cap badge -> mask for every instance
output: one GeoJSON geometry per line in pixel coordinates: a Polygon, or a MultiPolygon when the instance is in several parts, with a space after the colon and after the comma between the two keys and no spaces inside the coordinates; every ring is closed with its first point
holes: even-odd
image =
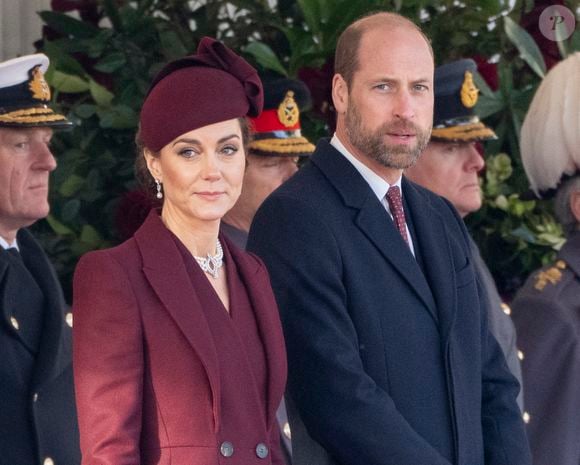
{"type": "Polygon", "coordinates": [[[479,89],[475,85],[473,79],[473,75],[470,71],[466,71],[460,93],[461,99],[462,104],[467,108],[471,108],[475,106],[477,102],[478,98],[479,89]]]}
{"type": "Polygon", "coordinates": [[[45,101],[50,101],[51,97],[50,89],[44,77],[39,64],[39,66],[34,67],[30,72],[31,78],[29,82],[29,88],[32,93],[32,97],[35,99],[45,101]]]}
{"type": "Polygon", "coordinates": [[[277,115],[280,122],[286,127],[291,127],[296,125],[299,121],[299,111],[298,106],[294,98],[294,91],[287,91],[286,95],[284,99],[280,104],[277,111],[277,115]]]}

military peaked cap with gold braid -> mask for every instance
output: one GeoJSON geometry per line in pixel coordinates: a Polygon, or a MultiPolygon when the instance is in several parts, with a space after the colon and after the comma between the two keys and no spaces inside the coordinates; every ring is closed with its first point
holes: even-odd
{"type": "Polygon", "coordinates": [[[271,156],[309,156],[316,147],[301,134],[300,111],[309,107],[311,102],[309,90],[303,82],[285,78],[276,78],[261,76],[264,88],[264,109],[258,117],[251,119],[254,132],[254,137],[250,145],[251,153],[256,155],[271,156]]]}
{"type": "Polygon", "coordinates": [[[435,101],[433,130],[431,138],[435,141],[446,141],[465,142],[482,141],[496,138],[494,131],[482,123],[474,113],[474,108],[478,100],[479,90],[476,86],[473,79],[476,69],[476,63],[470,59],[464,59],[437,67],[435,71],[434,82],[435,101]]]}
{"type": "Polygon", "coordinates": [[[49,63],[48,57],[43,54],[34,54],[13,59],[0,63],[0,127],[33,127],[46,126],[54,128],[66,128],[73,125],[63,116],[56,113],[48,106],[51,98],[50,89],[42,74],[47,70],[49,63]]]}

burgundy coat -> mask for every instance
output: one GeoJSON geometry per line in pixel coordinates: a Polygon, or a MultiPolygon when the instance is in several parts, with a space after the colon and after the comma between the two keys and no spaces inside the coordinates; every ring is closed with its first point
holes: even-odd
{"type": "Polygon", "coordinates": [[[268,373],[266,406],[258,413],[265,421],[252,422],[259,431],[240,431],[236,437],[224,437],[220,424],[229,413],[220,409],[220,382],[217,349],[175,242],[156,213],[152,212],[133,238],[115,248],[89,253],[82,258],[75,272],[73,309],[74,313],[73,354],[76,398],[78,411],[83,465],[213,465],[222,464],[243,465],[279,463],[278,436],[275,413],[282,397],[286,378],[286,362],[283,338],[276,305],[265,266],[259,259],[238,249],[225,240],[253,306],[260,336],[264,345],[268,373]],[[242,445],[244,437],[263,437],[262,442],[252,446],[242,445]]]}

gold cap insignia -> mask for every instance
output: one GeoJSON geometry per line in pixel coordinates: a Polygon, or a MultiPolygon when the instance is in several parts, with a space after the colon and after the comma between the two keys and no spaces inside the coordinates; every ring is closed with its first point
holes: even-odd
{"type": "Polygon", "coordinates": [[[473,79],[473,75],[470,71],[466,71],[460,93],[461,99],[462,104],[467,108],[471,108],[475,106],[478,100],[479,89],[475,85],[473,79]]]}
{"type": "Polygon", "coordinates": [[[555,264],[555,266],[549,267],[546,271],[542,271],[535,276],[536,281],[534,287],[537,290],[542,291],[549,282],[553,285],[557,284],[562,278],[562,274],[560,270],[566,269],[566,264],[563,260],[558,260],[555,264]]]}
{"type": "Polygon", "coordinates": [[[280,104],[277,111],[277,115],[280,122],[286,127],[291,127],[296,125],[299,121],[299,115],[300,115],[297,103],[294,99],[294,91],[288,91],[284,99],[280,104]]]}
{"type": "Polygon", "coordinates": [[[32,97],[35,99],[45,101],[50,101],[51,97],[50,89],[45,79],[41,69],[40,65],[34,67],[31,71],[31,79],[29,83],[29,88],[32,93],[32,97]]]}

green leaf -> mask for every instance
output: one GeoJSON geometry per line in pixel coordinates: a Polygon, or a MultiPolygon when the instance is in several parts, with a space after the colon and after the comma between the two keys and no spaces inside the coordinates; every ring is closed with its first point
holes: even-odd
{"type": "Polygon", "coordinates": [[[84,225],[81,230],[80,239],[82,242],[96,246],[102,241],[102,239],[99,233],[93,226],[89,225],[84,225]]]}
{"type": "Polygon", "coordinates": [[[169,61],[177,59],[187,55],[188,50],[186,48],[176,32],[172,30],[164,30],[159,33],[159,37],[164,57],[169,61]]]}
{"type": "Polygon", "coordinates": [[[97,70],[106,73],[111,73],[119,69],[125,65],[127,61],[125,55],[120,52],[115,52],[106,56],[97,63],[94,67],[97,70]]]}
{"type": "Polygon", "coordinates": [[[102,128],[121,129],[131,129],[136,128],[138,121],[138,115],[133,109],[125,105],[117,105],[110,108],[100,109],[97,111],[100,119],[100,124],[102,128]]]}
{"type": "Polygon", "coordinates": [[[88,104],[79,104],[74,110],[75,114],[84,119],[88,119],[94,115],[96,111],[96,105],[88,104]]]}
{"type": "Polygon", "coordinates": [[[53,29],[66,36],[71,36],[75,38],[90,38],[96,35],[99,30],[90,24],[74,18],[66,14],[52,11],[43,11],[38,13],[44,22],[53,29]]]}
{"type": "Polygon", "coordinates": [[[321,22],[321,6],[320,4],[321,0],[298,0],[298,3],[303,14],[306,22],[310,30],[313,34],[317,34],[319,31],[319,26],[321,22]]]}
{"type": "Polygon", "coordinates": [[[61,185],[59,189],[60,194],[65,197],[71,197],[78,192],[85,182],[85,179],[80,176],[73,174],[66,179],[61,185]]]}
{"type": "Polygon", "coordinates": [[[496,95],[494,93],[485,80],[480,74],[479,72],[475,72],[473,76],[476,87],[481,91],[481,94],[491,98],[492,98],[496,95]]]}
{"type": "Polygon", "coordinates": [[[104,87],[93,80],[90,80],[89,86],[91,95],[95,101],[99,106],[106,107],[110,106],[112,101],[115,95],[109,91],[104,87]]]}
{"type": "Polygon", "coordinates": [[[65,235],[74,235],[74,231],[69,228],[59,221],[50,213],[46,218],[46,220],[50,226],[53,231],[58,235],[64,236],[65,235]]]}
{"type": "Polygon", "coordinates": [[[510,40],[516,47],[520,53],[521,58],[526,62],[539,77],[543,78],[546,72],[546,65],[540,50],[529,33],[516,23],[510,18],[506,16],[504,19],[504,30],[510,40]]]}
{"type": "Polygon", "coordinates": [[[68,74],[73,74],[81,76],[85,76],[85,71],[78,61],[73,58],[56,43],[54,42],[45,41],[44,43],[43,52],[49,57],[51,65],[46,76],[49,77],[51,70],[55,69],[68,74]]]}
{"type": "Polygon", "coordinates": [[[580,28],[578,28],[574,33],[571,38],[570,41],[570,49],[571,53],[574,52],[580,52],[580,28]]]}
{"type": "Polygon", "coordinates": [[[272,49],[267,45],[261,42],[253,42],[244,48],[244,52],[251,54],[262,67],[278,72],[284,76],[289,75],[272,49]]]}
{"type": "Polygon", "coordinates": [[[85,80],[78,76],[63,73],[55,70],[48,82],[57,90],[61,92],[68,93],[79,93],[87,91],[89,88],[89,82],[85,80]]]}
{"type": "Polygon", "coordinates": [[[492,98],[484,95],[479,98],[477,104],[475,108],[476,114],[482,119],[499,112],[503,110],[506,105],[499,94],[495,93],[492,98]]]}

